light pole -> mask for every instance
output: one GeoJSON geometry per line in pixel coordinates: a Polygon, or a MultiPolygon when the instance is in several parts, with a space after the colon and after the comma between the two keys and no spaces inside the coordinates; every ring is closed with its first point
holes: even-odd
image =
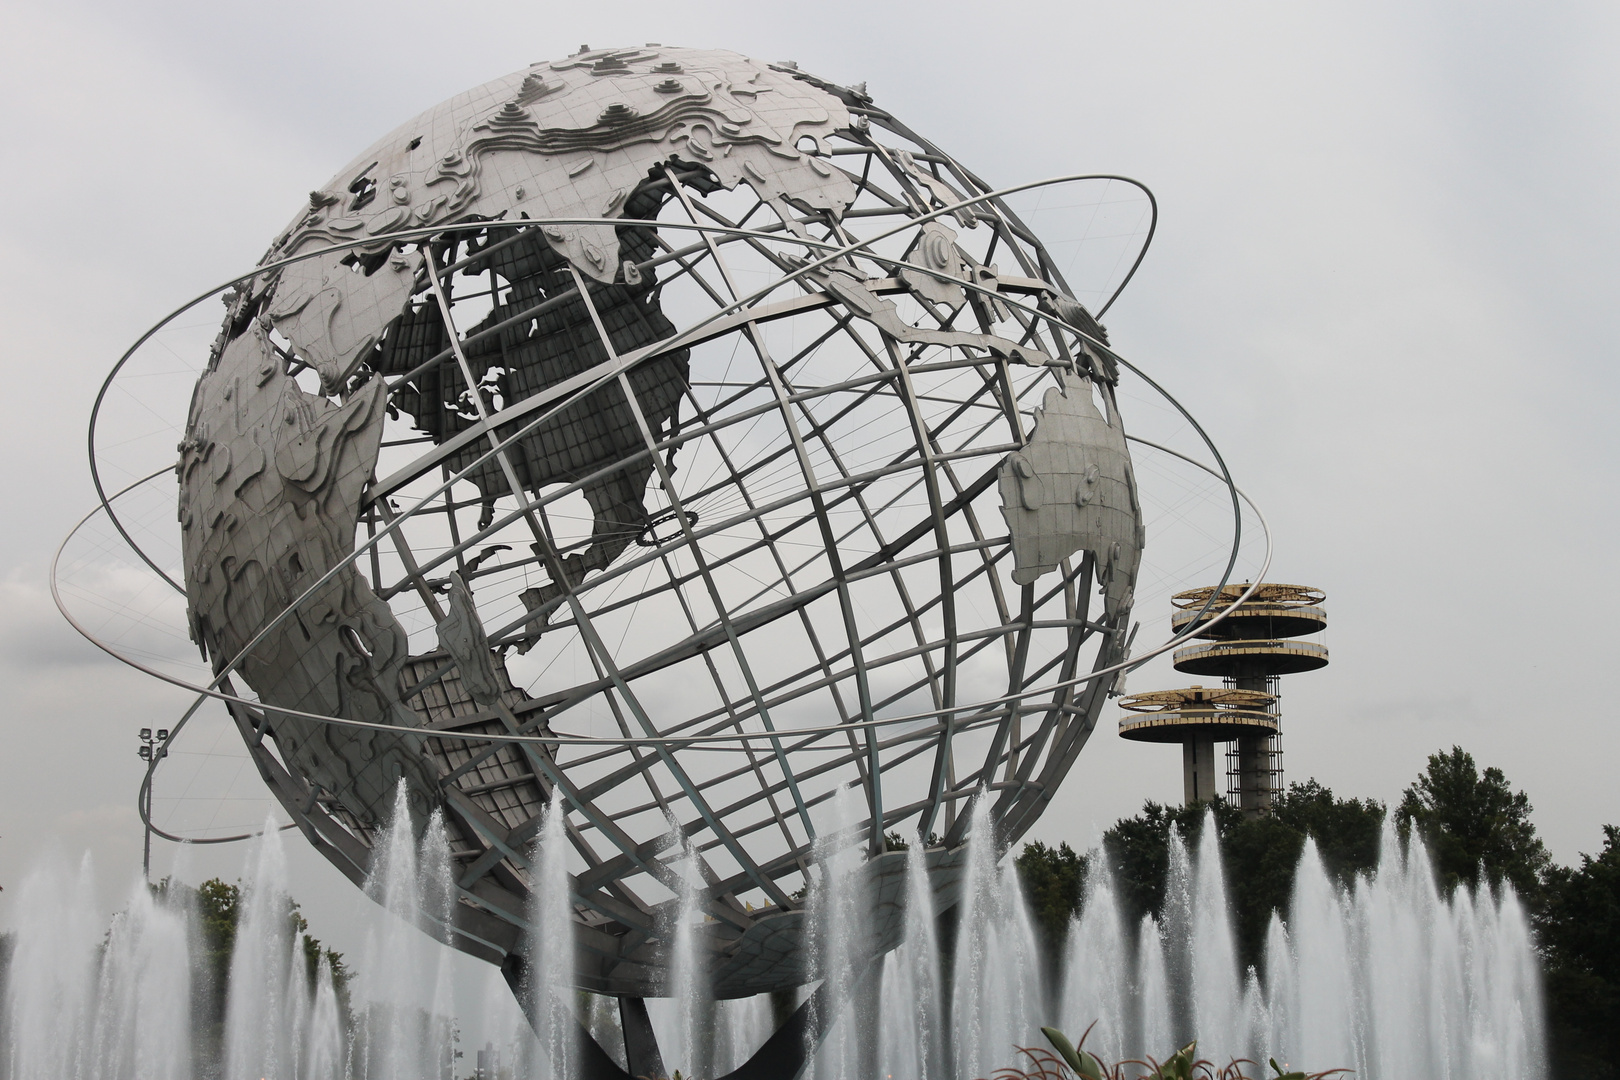
{"type": "Polygon", "coordinates": [[[152,788],[153,776],[158,761],[167,756],[166,742],[169,736],[169,729],[158,729],[155,739],[151,728],[142,728],[139,733],[140,743],[137,752],[138,756],[147,763],[146,777],[143,786],[143,827],[144,835],[143,874],[150,882],[151,818],[152,788]]]}

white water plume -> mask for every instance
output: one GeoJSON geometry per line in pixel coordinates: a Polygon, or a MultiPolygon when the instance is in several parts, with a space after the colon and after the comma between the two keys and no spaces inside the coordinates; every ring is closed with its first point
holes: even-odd
{"type": "Polygon", "coordinates": [[[866,808],[858,789],[851,786],[840,789],[833,799],[831,826],[818,843],[819,879],[810,885],[808,910],[813,972],[824,990],[819,1006],[826,1014],[812,1019],[811,1031],[821,1019],[832,1018],[831,1026],[814,1053],[805,1074],[826,1080],[861,1075],[867,1029],[873,1017],[863,1014],[855,997],[867,964],[872,914],[860,889],[861,870],[865,860],[865,837],[857,830],[866,808]]]}
{"type": "Polygon", "coordinates": [[[96,1058],[96,1077],[139,1077],[143,1080],[179,1080],[191,1074],[190,1008],[192,986],[189,937],[184,913],[162,905],[144,883],[136,883],[122,912],[115,916],[104,948],[92,1045],[96,1058]]]}
{"type": "Polygon", "coordinates": [[[678,825],[670,823],[681,855],[671,863],[678,880],[675,898],[666,915],[670,959],[664,988],[671,1022],[662,1026],[672,1037],[661,1048],[664,1066],[672,1075],[677,1069],[687,1076],[712,1075],[718,1017],[698,936],[706,917],[703,904],[703,882],[699,857],[678,825]]]}
{"type": "Polygon", "coordinates": [[[951,1021],[955,1070],[959,1076],[988,1076],[997,1068],[1011,1063],[1014,1047],[1041,1045],[1044,1041],[1039,1029],[1049,1015],[1042,990],[1040,955],[1033,924],[1011,859],[1002,864],[988,796],[982,794],[973,802],[966,872],[961,886],[952,974],[951,1021]]]}
{"type": "Polygon", "coordinates": [[[622,1070],[627,1064],[623,1035],[619,1027],[620,1019],[618,1000],[614,997],[592,993],[584,994],[583,1023],[590,1036],[622,1070]]]}
{"type": "Polygon", "coordinates": [[[1387,826],[1378,869],[1344,889],[1329,876],[1312,842],[1300,860],[1289,910],[1269,922],[1261,967],[1240,974],[1212,814],[1203,825],[1196,855],[1172,832],[1162,929],[1150,913],[1142,918],[1129,951],[1122,922],[1111,914],[1106,872],[1094,851],[1085,907],[1070,928],[1061,1021],[1076,1035],[1094,1020],[1100,1021],[1087,1046],[1112,1055],[1106,1025],[1118,1024],[1127,1056],[1163,1058],[1196,1035],[1201,1056],[1222,1064],[1234,1057],[1278,1061],[1313,1070],[1349,1067],[1363,1080],[1426,1079],[1536,1080],[1545,1075],[1545,1049],[1536,960],[1527,918],[1513,890],[1464,889],[1442,896],[1422,845],[1405,850],[1387,826]],[[1138,1015],[1120,1018],[1109,1010],[1106,970],[1112,964],[1128,970],[1138,1015]]]}
{"type": "Polygon", "coordinates": [[[562,789],[553,787],[531,868],[531,896],[528,979],[540,1021],[537,1034],[549,1065],[551,1080],[572,1080],[577,1068],[574,1045],[576,1025],[565,1004],[575,974],[574,912],[567,869],[569,844],[566,826],[566,811],[562,789]]]}
{"type": "MultiPolygon", "coordinates": [[[[838,1017],[807,1071],[809,1077],[893,1076],[897,1080],[967,1080],[1015,1062],[1015,1046],[1043,1045],[1037,1026],[1053,1022],[1075,1037],[1097,1020],[1087,1047],[1104,1058],[1164,1057],[1196,1033],[1201,1057],[1270,1059],[1305,1069],[1350,1068],[1362,1080],[1542,1080],[1547,1068],[1536,957],[1525,912],[1511,888],[1439,890],[1426,852],[1386,831],[1377,872],[1346,881],[1332,876],[1313,844],[1306,844],[1287,909],[1271,918],[1256,968],[1240,971],[1213,820],[1206,820],[1194,852],[1173,835],[1162,924],[1151,914],[1130,922],[1104,860],[1093,853],[1083,901],[1056,967],[1056,1001],[1043,997],[1037,941],[1014,868],[998,858],[985,804],[974,805],[951,954],[944,957],[922,848],[907,851],[903,943],[863,982],[876,922],[866,890],[865,805],[853,789],[837,799],[810,890],[808,922],[816,972],[838,1017]]],[[[26,876],[13,896],[15,944],[0,992],[0,1080],[186,1080],[203,1075],[290,1080],[432,1080],[473,1068],[451,1058],[446,934],[456,898],[443,822],[430,819],[417,843],[407,814],[378,836],[369,892],[379,901],[354,983],[355,1016],[345,1014],[330,962],[309,963],[289,899],[282,839],[273,826],[247,849],[228,982],[214,990],[224,998],[222,1045],[192,1019],[208,1010],[200,925],[182,890],[136,884],[110,926],[96,909],[91,867],[50,859],[26,876]]],[[[677,942],[677,998],[659,1005],[702,1019],[666,1044],[666,1067],[711,1080],[741,1065],[765,1041],[775,1018],[768,996],[715,1003],[694,975],[701,968],[677,942]]],[[[570,1002],[574,940],[564,807],[554,798],[534,852],[529,979],[543,1002],[570,1002]]],[[[562,1009],[542,1008],[539,1038],[525,1024],[500,976],[490,969],[484,1010],[500,1043],[491,1043],[511,1079],[573,1078],[576,1025],[562,1009]]],[[[584,1011],[591,1028],[611,1044],[617,1009],[594,996],[584,1011]]],[[[701,928],[696,878],[689,875],[679,936],[701,928]]]]}
{"type": "Polygon", "coordinates": [[[1307,845],[1296,879],[1288,929],[1275,922],[1267,941],[1268,1041],[1280,1059],[1341,1064],[1375,1080],[1404,1074],[1440,1078],[1535,1078],[1545,1074],[1544,1034],[1535,957],[1526,917],[1513,889],[1459,888],[1450,898],[1439,893],[1427,852],[1417,843],[1407,852],[1387,825],[1377,874],[1344,890],[1329,878],[1312,843],[1307,845]]]}
{"type": "Polygon", "coordinates": [[[301,1048],[294,1040],[299,1014],[306,1006],[302,980],[291,978],[300,960],[288,893],[285,853],[274,819],[267,819],[261,836],[251,845],[242,883],[226,1000],[224,1061],[227,1077],[282,1077],[296,1074],[301,1048]]]}
{"type": "Polygon", "coordinates": [[[1189,967],[1191,978],[1191,1035],[1200,1038],[1200,1054],[1223,1065],[1228,1059],[1248,1056],[1241,1020],[1241,978],[1214,817],[1212,812],[1206,817],[1199,841],[1198,856],[1192,867],[1193,909],[1190,916],[1189,967]]]}
{"type": "Polygon", "coordinates": [[[436,814],[426,825],[418,842],[410,813],[407,787],[402,781],[397,790],[392,816],[375,854],[364,890],[385,912],[371,921],[357,981],[365,1004],[356,1014],[357,1068],[360,1076],[374,1080],[438,1080],[448,1040],[449,988],[447,939],[455,895],[444,825],[436,814]]]}
{"type": "Polygon", "coordinates": [[[713,1035],[714,1047],[710,1076],[722,1077],[743,1065],[759,1048],[772,1033],[772,1014],[769,994],[759,994],[753,996],[716,1002],[716,1022],[713,1035]]]}
{"type": "Polygon", "coordinates": [[[339,1006],[331,963],[324,955],[318,963],[317,980],[311,1007],[303,1075],[307,1080],[340,1080],[347,1074],[343,1052],[345,1041],[342,1017],[339,1006]]]}
{"type": "Polygon", "coordinates": [[[1084,1047],[1104,1061],[1113,1062],[1127,1057],[1127,1006],[1132,1000],[1128,943],[1115,895],[1113,875],[1101,859],[1092,859],[1080,916],[1069,927],[1064,959],[1058,1026],[1076,1040],[1095,1023],[1084,1047]]]}
{"type": "Polygon", "coordinates": [[[1349,1062],[1363,1060],[1354,1024],[1359,1009],[1352,1007],[1357,992],[1350,935],[1352,926],[1347,900],[1329,880],[1314,843],[1308,842],[1296,875],[1294,895],[1289,914],[1290,932],[1282,937],[1278,954],[1267,957],[1266,966],[1276,984],[1270,999],[1279,1014],[1289,1018],[1286,1025],[1271,1025],[1271,1039],[1287,1056],[1310,1062],[1349,1062]],[[1290,947],[1290,941],[1310,942],[1302,953],[1290,947]]]}
{"type": "Polygon", "coordinates": [[[6,985],[0,992],[0,1075],[10,1080],[116,1080],[137,1075],[142,1080],[188,1080],[192,1074],[191,1031],[191,954],[185,911],[174,908],[143,881],[135,884],[109,929],[95,908],[93,874],[87,856],[73,872],[59,859],[50,859],[25,878],[14,901],[20,916],[6,985]]]}
{"type": "Polygon", "coordinates": [[[1129,1055],[1137,1060],[1146,1060],[1150,1055],[1162,1059],[1167,1055],[1175,1036],[1175,1026],[1172,1014],[1170,985],[1161,926],[1150,913],[1141,919],[1137,936],[1135,984],[1137,988],[1138,1015],[1135,1044],[1129,1055]]]}
{"type": "Polygon", "coordinates": [[[944,1058],[943,1031],[943,999],[935,909],[921,844],[913,842],[906,854],[904,943],[883,960],[879,1037],[879,1064],[881,1076],[915,1077],[919,1080],[943,1080],[948,1075],[944,1058]]]}

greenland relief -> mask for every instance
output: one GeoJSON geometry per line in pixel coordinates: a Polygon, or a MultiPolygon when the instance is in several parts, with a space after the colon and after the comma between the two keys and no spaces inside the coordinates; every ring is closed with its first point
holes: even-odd
{"type": "Polygon", "coordinates": [[[1079,551],[1092,551],[1108,618],[1129,607],[1144,540],[1139,501],[1123,430],[1108,387],[1098,387],[1110,413],[1106,418],[1092,401],[1092,385],[1086,377],[1055,372],[1060,386],[1047,391],[1027,444],[1004,459],[999,476],[1002,511],[1008,524],[1014,557],[1013,580],[1029,585],[1079,551]]]}

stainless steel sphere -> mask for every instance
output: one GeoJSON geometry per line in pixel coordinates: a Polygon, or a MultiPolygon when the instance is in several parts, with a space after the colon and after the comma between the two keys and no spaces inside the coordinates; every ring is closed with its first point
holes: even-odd
{"type": "Polygon", "coordinates": [[[401,781],[419,822],[444,814],[460,886],[455,945],[498,963],[517,951],[528,918],[531,847],[553,787],[567,806],[582,987],[632,996],[659,992],[682,833],[700,856],[714,992],[730,997],[804,983],[804,891],[826,844],[862,843],[879,912],[874,949],[894,943],[897,858],[886,836],[923,844],[948,899],[974,795],[985,793],[1004,841],[1030,827],[1069,770],[1092,728],[1121,657],[1142,544],[1141,516],[1104,337],[1039,241],[973,173],[854,90],[727,52],[654,47],[589,51],[507,75],[448,100],[373,144],[310,198],[237,291],[193,402],[178,470],[186,590],[193,637],[241,698],[230,707],[271,787],[322,852],[358,882],[401,781]],[[832,796],[855,784],[862,818],[838,831],[832,796]]]}

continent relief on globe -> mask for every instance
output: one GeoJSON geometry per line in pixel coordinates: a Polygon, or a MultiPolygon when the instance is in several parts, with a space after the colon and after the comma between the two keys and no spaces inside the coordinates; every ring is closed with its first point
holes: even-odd
{"type": "MultiPolygon", "coordinates": [[[[229,343],[197,384],[181,453],[179,509],[191,635],[217,667],[236,657],[263,628],[353,550],[361,494],[378,458],[386,400],[384,383],[374,379],[342,404],[300,390],[257,322],[229,343]]],[[[411,728],[422,720],[401,702],[401,675],[408,651],[407,635],[388,608],[351,564],[326,581],[244,657],[238,669],[265,705],[411,728]]],[[[414,808],[426,812],[437,799],[420,738],[321,723],[270,712],[278,744],[296,767],[321,781],[361,823],[381,821],[400,777],[407,780],[414,808]]]]}
{"type": "MultiPolygon", "coordinates": [[[[450,99],[380,140],[317,192],[266,253],[264,264],[311,256],[261,273],[227,296],[229,314],[194,397],[178,467],[191,634],[218,667],[231,660],[313,583],[351,554],[389,411],[399,409],[440,447],[438,461],[479,489],[485,529],[512,483],[488,447],[479,400],[504,402],[504,415],[490,422],[520,487],[578,484],[593,517],[589,544],[564,558],[534,546],[549,580],[520,594],[529,622],[512,644],[526,651],[586,575],[605,569],[652,525],[644,500],[653,469],[634,410],[615,376],[622,372],[655,439],[674,434],[688,381],[689,349],[656,346],[678,332],[659,306],[656,233],[642,226],[558,222],[506,236],[490,229],[479,264],[508,284],[481,322],[452,334],[428,293],[424,250],[401,250],[397,230],[535,218],[655,218],[664,198],[650,180],[705,190],[746,184],[791,224],[797,212],[819,211],[838,222],[857,194],[850,178],[823,155],[832,134],[866,128],[840,98],[809,78],[729,52],[654,48],[589,52],[512,74],[450,99]],[[319,377],[319,394],[300,388],[272,331],[319,377]],[[520,436],[535,411],[525,403],[562,407],[520,436]],[[589,282],[589,306],[572,283],[575,273],[589,282]]],[[[337,726],[273,712],[277,707],[410,729],[427,721],[404,695],[439,668],[440,660],[409,657],[406,631],[352,565],[336,573],[260,642],[239,670],[269,710],[277,742],[298,772],[329,792],[362,825],[385,819],[399,778],[423,818],[437,799],[436,771],[418,736],[337,726]]],[[[1033,581],[1079,550],[1092,551],[1110,618],[1128,609],[1141,548],[1140,514],[1118,417],[1104,418],[1091,404],[1085,375],[1059,376],[1064,391],[1049,391],[1029,444],[1002,464],[1001,489],[1020,584],[1033,581]]],[[[983,332],[911,326],[869,281],[832,262],[804,274],[804,284],[897,340],[981,350],[1018,363],[1059,370],[1040,350],[983,332]]],[[[454,582],[445,608],[429,597],[442,648],[458,666],[456,709],[526,701],[490,645],[462,581],[454,582]]],[[[954,311],[969,299],[996,309],[997,269],[965,263],[952,231],[938,220],[923,224],[894,285],[954,311]]],[[[953,207],[963,198],[902,151],[873,146],[930,198],[953,207]]],[[[957,206],[952,216],[964,228],[977,224],[973,208],[957,206]]]]}
{"type": "Polygon", "coordinates": [[[999,479],[1003,515],[1008,523],[1015,563],[1013,581],[1025,585],[1058,568],[1063,559],[1082,551],[1092,552],[1108,620],[1129,609],[1145,538],[1135,479],[1122,425],[1109,387],[1099,394],[1109,411],[1106,417],[1094,402],[1090,378],[1057,371],[1058,387],[1046,391],[1041,407],[1035,410],[1035,426],[1023,448],[1008,455],[1001,468],[999,479]]]}
{"type": "MultiPolygon", "coordinates": [[[[474,389],[455,365],[425,365],[451,343],[434,305],[411,305],[427,286],[422,251],[401,252],[390,234],[399,229],[497,219],[654,216],[660,202],[635,193],[657,169],[702,171],[688,182],[749,185],[764,200],[841,215],[856,195],[849,178],[817,156],[825,139],[853,123],[841,99],[787,72],[723,51],[639,49],[588,53],[521,71],[451,99],[382,139],[317,192],[265,255],[266,264],[361,239],[343,251],[317,255],[260,275],[226,298],[231,311],[194,398],[180,465],[183,540],[192,636],[218,666],[230,659],[311,584],[352,552],[362,493],[375,468],[387,406],[409,413],[419,430],[456,449],[444,463],[459,472],[483,455],[468,394],[494,392],[514,403],[612,364],[578,296],[518,325],[485,334],[513,312],[532,309],[570,266],[600,285],[590,294],[618,357],[667,338],[676,331],[653,300],[657,278],[634,269],[656,252],[650,230],[597,224],[548,225],[493,253],[490,262],[512,291],[479,325],[462,328],[474,389]],[[343,396],[364,364],[377,376],[409,376],[385,402],[384,379],[372,378],[340,404],[299,388],[267,333],[273,327],[315,371],[326,395],[343,396]]],[[[352,567],[340,571],[252,651],[240,671],[265,704],[410,728],[425,722],[402,698],[408,638],[390,610],[352,567]]],[[[426,813],[437,789],[419,738],[276,716],[276,740],[300,771],[326,788],[363,824],[386,818],[394,783],[406,778],[415,811],[426,813]]],[[[507,448],[520,485],[531,488],[576,481],[635,454],[642,439],[622,390],[611,382],[507,448]]],[[[590,546],[555,563],[554,579],[523,594],[536,637],[571,585],[610,564],[648,524],[644,496],[653,466],[644,458],[583,485],[594,519],[590,546]]],[[[627,375],[648,423],[666,431],[687,383],[688,349],[674,349],[633,367],[627,375]]],[[[467,474],[483,495],[485,526],[510,485],[493,458],[467,474]]],[[[497,673],[501,696],[521,700],[498,659],[471,664],[497,673]]],[[[453,596],[451,617],[476,624],[476,612],[453,596]]],[[[481,625],[444,639],[483,641],[481,625]]]]}

